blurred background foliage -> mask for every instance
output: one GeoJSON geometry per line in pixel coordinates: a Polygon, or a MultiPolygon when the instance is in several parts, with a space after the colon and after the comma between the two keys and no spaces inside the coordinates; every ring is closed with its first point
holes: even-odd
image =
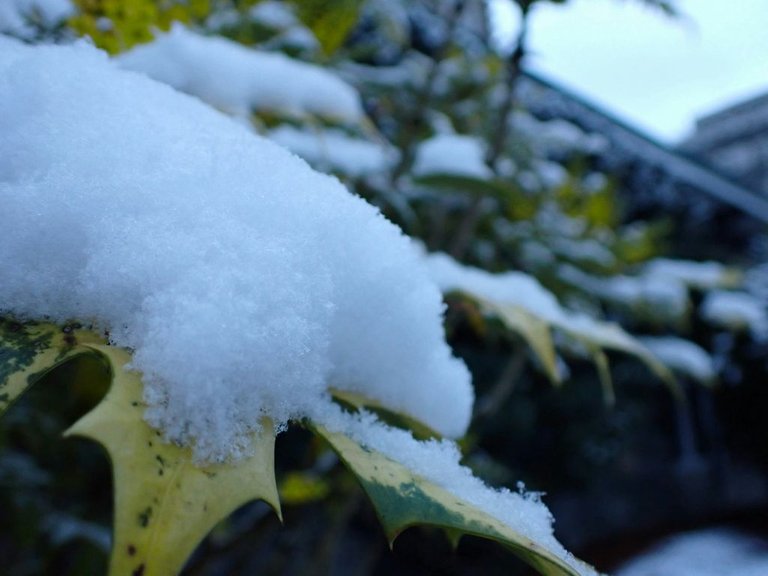
{"type": "MultiPolygon", "coordinates": [[[[485,3],[478,0],[318,0],[276,2],[271,0],[74,0],[74,12],[66,22],[39,28],[33,40],[85,36],[113,55],[149,41],[178,22],[204,34],[217,34],[256,49],[282,52],[332,71],[359,90],[366,114],[358,123],[316,116],[287,116],[278,110],[255,107],[249,120],[253,129],[267,135],[285,127],[321,141],[329,134],[378,147],[382,159],[368,170],[351,170],[335,158],[332,143],[320,154],[303,154],[318,169],[334,174],[432,252],[443,252],[464,265],[491,272],[522,271],[531,274],[565,306],[597,320],[618,322],[633,334],[675,335],[695,343],[710,354],[718,383],[702,385],[683,372],[677,375],[685,400],[681,401],[635,356],[606,351],[616,398],[609,406],[591,352],[559,330],[553,334],[564,383],[554,387],[524,335],[478,305],[472,294],[447,291],[446,332],[453,347],[472,370],[477,394],[476,418],[463,444],[466,464],[492,485],[515,488],[518,482],[545,493],[556,518],[557,536],[578,555],[607,571],[661,533],[717,522],[729,522],[766,533],[768,434],[764,421],[766,365],[763,339],[741,326],[724,327],[707,322],[701,309],[712,286],[686,285],[686,307],[666,316],[651,302],[612,299],[599,289],[616,279],[641,278],[645,265],[657,258],[689,253],[674,233],[676,224],[663,210],[638,220],[622,174],[605,170],[600,156],[608,142],[565,120],[537,118],[513,97],[525,60],[526,16],[536,1],[516,0],[522,16],[520,34],[503,50],[492,39],[485,3]],[[477,173],[434,169],[423,155],[431,138],[468,136],[485,169],[477,173]]],[[[501,549],[469,537],[455,550],[440,532],[411,528],[390,549],[360,488],[323,443],[297,427],[278,437],[276,457],[285,521],[282,527],[262,503],[249,504],[219,526],[192,558],[185,574],[526,574],[526,569],[501,549]]],[[[0,556],[7,574],[102,574],[109,545],[111,483],[109,465],[97,447],[80,440],[61,440],[59,434],[99,399],[102,390],[68,387],[66,374],[57,374],[20,401],[0,424],[0,556]]],[[[678,14],[675,2],[645,0],[665,17],[678,14]]]]}

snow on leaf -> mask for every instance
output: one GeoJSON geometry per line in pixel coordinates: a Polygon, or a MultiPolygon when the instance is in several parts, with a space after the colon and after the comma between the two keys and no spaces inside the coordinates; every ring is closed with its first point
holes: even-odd
{"type": "Polygon", "coordinates": [[[633,356],[640,360],[658,377],[672,389],[675,394],[679,392],[674,376],[668,368],[645,346],[636,338],[629,334],[618,324],[607,322],[599,322],[587,317],[577,317],[560,328],[567,334],[583,344],[591,351],[603,379],[604,390],[608,391],[611,386],[607,385],[604,372],[607,367],[607,359],[600,358],[595,354],[595,350],[606,349],[622,352],[633,356]]]}
{"type": "MultiPolygon", "coordinates": [[[[12,111],[0,117],[0,204],[9,227],[0,248],[0,305],[24,318],[93,319],[110,332],[112,343],[134,350],[133,363],[144,375],[148,422],[176,441],[195,447],[197,458],[238,457],[247,446],[249,429],[265,413],[278,425],[325,410],[328,384],[371,397],[395,410],[408,412],[448,436],[462,436],[469,422],[473,397],[469,372],[446,345],[441,319],[442,301],[407,238],[376,209],[348,192],[339,181],[311,170],[306,163],[200,102],[136,73],[126,72],[90,46],[17,46],[0,51],[0,109],[12,111]]],[[[295,95],[299,102],[341,101],[330,93],[308,89],[295,95]]],[[[277,59],[277,72],[305,85],[309,78],[277,59]]],[[[278,83],[277,101],[293,86],[278,83]]]]}
{"type": "Polygon", "coordinates": [[[123,68],[142,72],[153,78],[197,97],[218,108],[246,118],[253,110],[285,114],[298,117],[317,116],[353,124],[361,120],[363,112],[359,94],[353,87],[325,69],[281,54],[251,49],[222,37],[207,37],[177,24],[168,33],[158,35],[153,42],[136,47],[118,57],[117,61],[123,68]]]}
{"type": "Polygon", "coordinates": [[[373,412],[384,421],[398,427],[408,429],[418,438],[440,438],[442,435],[424,422],[404,412],[395,411],[378,401],[363,394],[334,388],[330,388],[329,392],[336,401],[349,406],[356,410],[364,409],[373,412]]]}
{"type": "Polygon", "coordinates": [[[570,557],[572,564],[568,563],[538,542],[516,531],[502,522],[434,483],[412,472],[404,466],[341,433],[314,426],[314,431],[328,442],[358,479],[374,506],[380,521],[391,544],[402,531],[416,525],[430,525],[446,529],[453,533],[468,534],[492,540],[505,546],[545,576],[576,576],[581,573],[592,574],[592,568],[570,557]]]}
{"type": "Polygon", "coordinates": [[[177,574],[198,543],[217,523],[243,504],[258,499],[266,501],[281,515],[273,465],[274,434],[271,422],[264,421],[260,432],[254,435],[251,454],[237,462],[197,466],[190,449],[163,442],[158,431],[145,424],[140,373],[124,369],[131,356],[122,349],[104,346],[92,346],[107,361],[112,383],[109,393],[99,405],[70,428],[66,434],[87,437],[103,445],[112,460],[115,490],[115,521],[110,575],[139,574],[148,576],[177,574]]]}
{"type": "Polygon", "coordinates": [[[717,377],[717,373],[713,359],[705,350],[693,342],[673,336],[663,337],[643,337],[641,341],[657,358],[672,370],[685,376],[692,378],[705,385],[713,385],[717,377]]]}
{"type": "Polygon", "coordinates": [[[562,307],[553,294],[543,287],[535,278],[516,271],[496,274],[461,264],[444,253],[432,253],[424,256],[431,277],[444,292],[460,291],[482,304],[485,309],[497,315],[509,329],[523,337],[529,344],[541,362],[546,372],[554,382],[558,381],[556,365],[554,361],[550,336],[544,328],[555,329],[585,347],[597,365],[607,397],[611,395],[610,381],[606,379],[607,359],[596,353],[603,349],[619,351],[634,356],[647,365],[652,372],[674,389],[676,385],[673,374],[646,347],[617,324],[597,320],[562,307]]]}

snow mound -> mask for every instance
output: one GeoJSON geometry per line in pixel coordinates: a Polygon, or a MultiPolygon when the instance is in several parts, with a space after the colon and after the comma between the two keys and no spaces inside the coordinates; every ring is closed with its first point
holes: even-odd
{"type": "MultiPolygon", "coordinates": [[[[443,336],[441,298],[409,240],[374,208],[349,193],[337,180],[314,172],[303,161],[205,105],[142,75],[120,70],[104,54],[85,44],[68,47],[32,47],[10,44],[0,52],[0,199],[3,208],[4,236],[0,249],[0,309],[24,318],[78,319],[108,330],[115,344],[135,349],[134,366],[144,373],[148,420],[172,440],[192,444],[199,460],[236,457],[248,449],[246,438],[263,413],[281,424],[294,417],[310,416],[322,423],[332,407],[326,391],[331,386],[360,393],[416,417],[447,436],[463,435],[471,416],[472,392],[467,368],[452,356],[443,336]]],[[[168,42],[184,41],[189,33],[175,31],[168,42]]]]}

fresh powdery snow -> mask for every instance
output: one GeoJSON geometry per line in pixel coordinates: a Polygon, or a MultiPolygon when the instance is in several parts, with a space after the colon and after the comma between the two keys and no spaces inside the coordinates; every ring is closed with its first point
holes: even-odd
{"type": "Polygon", "coordinates": [[[119,70],[104,54],[84,44],[71,47],[29,47],[9,43],[0,54],[0,197],[5,225],[0,251],[0,308],[25,318],[78,319],[108,330],[114,343],[135,349],[134,366],[144,373],[149,422],[163,429],[168,438],[193,444],[200,459],[238,455],[262,412],[283,424],[288,418],[310,415],[322,421],[327,387],[332,386],[361,393],[424,421],[447,436],[462,436],[469,422],[473,395],[467,368],[453,356],[443,338],[441,293],[430,281],[411,242],[371,206],[352,195],[334,179],[314,172],[300,159],[207,106],[139,74],[119,70]]]}
{"type": "Polygon", "coordinates": [[[222,37],[206,37],[175,23],[170,32],[160,35],[151,43],[138,46],[116,58],[121,67],[144,73],[181,91],[198,97],[215,107],[240,116],[247,116],[253,111],[270,111],[299,116],[315,115],[352,123],[359,121],[362,116],[362,107],[358,93],[354,88],[330,72],[316,66],[292,59],[282,54],[254,50],[222,37]]]}

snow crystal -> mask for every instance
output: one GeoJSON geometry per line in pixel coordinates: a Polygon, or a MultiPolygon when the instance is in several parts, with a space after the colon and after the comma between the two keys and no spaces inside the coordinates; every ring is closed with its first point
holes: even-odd
{"type": "Polygon", "coordinates": [[[348,122],[358,122],[363,114],[359,96],[354,88],[331,73],[319,67],[292,59],[282,54],[256,51],[222,37],[205,37],[176,24],[169,33],[160,35],[151,43],[139,46],[118,57],[119,65],[127,69],[142,72],[181,91],[194,95],[214,106],[234,114],[248,116],[252,110],[264,110],[298,116],[317,115],[348,122]]]}
{"type": "Polygon", "coordinates": [[[455,442],[443,440],[417,441],[409,432],[389,427],[376,420],[371,414],[351,415],[338,412],[335,421],[329,421],[329,430],[343,433],[355,439],[361,444],[379,452],[403,465],[414,473],[441,487],[461,500],[467,502],[516,531],[529,538],[573,567],[578,574],[589,576],[597,574],[590,567],[577,560],[563,548],[553,535],[552,515],[536,493],[513,492],[507,489],[492,489],[472,474],[471,470],[460,464],[461,455],[455,442]]]}
{"type": "MultiPolygon", "coordinates": [[[[471,415],[472,393],[467,367],[453,357],[443,337],[441,295],[427,275],[410,241],[372,207],[349,193],[335,179],[313,172],[303,161],[196,100],[138,74],[120,70],[104,54],[85,44],[68,47],[27,47],[20,44],[0,50],[0,194],[5,230],[0,249],[0,308],[23,318],[78,319],[108,330],[115,344],[135,349],[133,366],[143,371],[149,423],[162,428],[169,439],[192,444],[201,460],[236,455],[246,449],[245,439],[264,412],[280,423],[329,405],[327,386],[358,392],[421,420],[447,436],[463,435],[471,415]]],[[[170,38],[186,38],[188,33],[176,31],[170,38]]]]}
{"type": "Polygon", "coordinates": [[[725,291],[713,291],[708,294],[702,303],[701,312],[703,318],[713,324],[731,329],[748,329],[758,338],[768,338],[768,315],[764,303],[754,296],[745,292],[725,291]]]}
{"type": "Polygon", "coordinates": [[[358,177],[387,170],[397,160],[397,152],[389,147],[349,136],[338,130],[321,130],[310,131],[284,125],[267,133],[268,138],[287,148],[312,164],[315,168],[322,169],[336,170],[349,176],[358,177]]]}
{"type": "Polygon", "coordinates": [[[768,549],[764,541],[729,529],[717,528],[683,534],[666,540],[641,556],[631,561],[617,571],[615,576],[722,576],[727,574],[737,576],[765,576],[768,572],[768,549]]]}
{"type": "Polygon", "coordinates": [[[485,154],[482,140],[471,136],[448,134],[441,134],[433,137],[422,142],[417,149],[413,170],[414,175],[423,176],[433,174],[447,174],[485,179],[493,176],[492,172],[485,162],[484,158],[485,154]]]}
{"type": "Polygon", "coordinates": [[[640,339],[641,343],[653,353],[656,357],[673,370],[691,377],[701,382],[707,383],[715,379],[716,375],[714,364],[712,359],[706,351],[694,343],[687,340],[675,337],[669,336],[665,337],[644,337],[640,339]]]}

